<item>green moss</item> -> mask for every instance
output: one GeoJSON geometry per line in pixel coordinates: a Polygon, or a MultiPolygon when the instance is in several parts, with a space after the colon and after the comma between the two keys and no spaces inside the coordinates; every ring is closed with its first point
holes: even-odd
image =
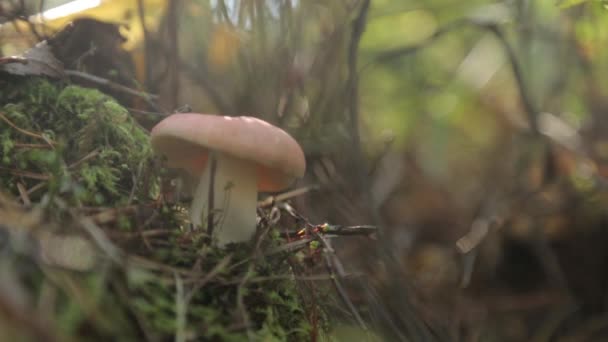
{"type": "MultiPolygon", "coordinates": [[[[96,90],[55,82],[42,78],[3,77],[0,81],[0,89],[7,89],[0,94],[0,111],[6,120],[0,120],[0,148],[2,152],[1,163],[5,172],[1,173],[0,186],[16,192],[16,183],[20,182],[28,189],[43,181],[49,193],[56,195],[60,193],[71,195],[69,199],[87,205],[121,205],[125,203],[133,190],[134,200],[148,198],[152,189],[156,186],[155,175],[138,173],[141,169],[152,170],[141,166],[150,165],[152,154],[148,135],[130,116],[128,111],[111,98],[96,90]]],[[[38,198],[44,191],[33,193],[34,199],[38,198]]]]}
{"type": "MultiPolygon", "coordinates": [[[[305,341],[310,339],[311,329],[301,295],[296,287],[295,281],[289,278],[272,280],[272,276],[292,274],[291,269],[285,258],[269,259],[257,261],[252,272],[249,272],[249,264],[245,263],[240,267],[221,270],[220,276],[211,280],[201,289],[194,294],[188,303],[186,331],[209,341],[245,341],[248,335],[255,337],[255,341],[305,341]],[[237,304],[239,292],[243,295],[244,306],[251,323],[248,334],[242,323],[242,311],[237,304]],[[239,288],[240,283],[246,277],[251,280],[239,288]],[[269,280],[259,281],[266,276],[269,280]]],[[[156,332],[159,337],[168,337],[175,333],[177,325],[176,301],[178,300],[174,282],[163,284],[149,274],[144,274],[137,272],[130,277],[130,287],[135,296],[134,307],[138,314],[148,322],[150,330],[156,332]]],[[[243,260],[251,252],[240,245],[226,251],[208,247],[201,241],[198,250],[205,249],[205,255],[202,268],[206,274],[216,267],[218,262],[230,254],[234,260],[243,260]]],[[[190,253],[176,249],[172,256],[164,255],[166,262],[181,265],[192,265],[201,253],[190,253]]],[[[191,251],[198,248],[186,248],[191,251]]]]}

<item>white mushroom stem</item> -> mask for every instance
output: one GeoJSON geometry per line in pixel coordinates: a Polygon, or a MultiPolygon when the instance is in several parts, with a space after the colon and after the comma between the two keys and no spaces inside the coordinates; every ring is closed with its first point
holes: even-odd
{"type": "Polygon", "coordinates": [[[250,240],[255,232],[256,228],[257,186],[257,174],[255,164],[223,154],[217,153],[211,157],[201,176],[195,191],[191,206],[190,215],[192,223],[196,226],[201,226],[207,228],[207,220],[211,211],[214,223],[213,236],[220,247],[232,242],[241,242],[250,240]],[[211,158],[215,158],[216,167],[214,176],[212,208],[209,204],[211,185],[211,171],[213,163],[211,158]]]}

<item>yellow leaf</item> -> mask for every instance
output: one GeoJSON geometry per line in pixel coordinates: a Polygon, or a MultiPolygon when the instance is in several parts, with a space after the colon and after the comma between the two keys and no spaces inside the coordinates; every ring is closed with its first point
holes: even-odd
{"type": "Polygon", "coordinates": [[[241,43],[238,33],[231,27],[225,24],[220,24],[213,30],[208,52],[208,60],[210,64],[221,69],[227,67],[235,58],[239,50],[241,43]]]}

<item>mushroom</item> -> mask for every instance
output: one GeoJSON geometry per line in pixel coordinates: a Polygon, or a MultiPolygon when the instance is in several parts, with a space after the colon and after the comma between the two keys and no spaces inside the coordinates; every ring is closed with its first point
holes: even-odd
{"type": "Polygon", "coordinates": [[[232,242],[241,242],[249,240],[255,232],[256,224],[257,191],[275,192],[285,189],[297,178],[302,177],[305,171],[305,157],[299,145],[288,133],[260,119],[245,116],[235,117],[190,113],[181,113],[169,116],[156,125],[151,131],[151,143],[155,152],[167,158],[167,167],[185,170],[184,184],[191,184],[194,191],[190,211],[190,219],[194,226],[203,226],[203,221],[207,219],[207,229],[212,230],[219,247],[232,242]]]}

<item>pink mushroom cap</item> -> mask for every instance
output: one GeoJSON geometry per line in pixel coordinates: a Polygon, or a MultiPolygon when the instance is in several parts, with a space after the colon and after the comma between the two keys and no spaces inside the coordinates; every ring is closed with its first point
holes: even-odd
{"type": "Polygon", "coordinates": [[[155,152],[167,158],[168,167],[182,169],[193,177],[198,177],[203,171],[207,163],[210,151],[215,151],[257,164],[258,179],[257,184],[260,191],[273,192],[280,191],[290,186],[296,178],[302,177],[305,172],[305,159],[303,151],[295,140],[283,130],[257,118],[245,116],[234,117],[192,113],[180,113],[169,116],[156,125],[151,131],[151,143],[155,152]]]}

